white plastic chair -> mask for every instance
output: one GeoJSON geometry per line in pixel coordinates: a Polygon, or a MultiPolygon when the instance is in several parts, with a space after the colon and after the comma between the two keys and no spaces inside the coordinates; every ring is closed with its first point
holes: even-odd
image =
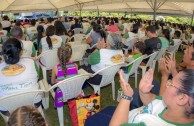
{"type": "MultiPolygon", "coordinates": [[[[49,92],[50,91],[53,98],[55,98],[55,92],[53,90],[54,88],[59,87],[63,93],[63,101],[66,102],[67,102],[67,100],[77,97],[78,95],[83,93],[82,91],[82,87],[86,79],[87,79],[92,75],[88,73],[87,74],[77,75],[64,80],[65,81],[60,82],[56,84],[51,87],[49,87],[47,83],[44,83],[46,88],[47,88],[49,92]]],[[[57,108],[58,115],[60,126],[64,126],[63,108],[63,107],[60,108],[57,108]]],[[[47,104],[49,104],[49,100],[47,98],[47,104]]]]}
{"type": "Polygon", "coordinates": [[[83,32],[83,29],[81,28],[75,28],[74,30],[73,28],[74,34],[74,35],[77,34],[79,34],[83,32]]]}
{"type": "MultiPolygon", "coordinates": [[[[30,105],[34,106],[34,101],[37,95],[40,95],[40,93],[44,93],[45,92],[44,85],[43,85],[42,81],[39,82],[41,89],[42,90],[38,89],[40,90],[25,91],[17,93],[12,94],[4,97],[0,98],[0,106],[4,108],[10,113],[11,113],[19,107],[27,105],[30,105]]],[[[6,123],[7,123],[7,122],[9,118],[10,117],[3,115],[1,112],[0,114],[3,118],[6,123]]],[[[41,106],[39,106],[38,109],[40,113],[41,113],[43,117],[45,117],[41,106]]]]}
{"type": "Polygon", "coordinates": [[[37,62],[41,68],[42,69],[43,77],[46,81],[47,79],[47,70],[50,70],[59,63],[57,53],[57,49],[52,49],[54,50],[49,50],[44,52],[37,57],[37,62]],[[40,63],[40,61],[42,61],[45,63],[40,63]]]}
{"type": "Polygon", "coordinates": [[[129,76],[130,76],[134,74],[135,74],[135,86],[137,89],[137,72],[138,68],[142,61],[147,55],[142,55],[142,56],[129,63],[126,65],[123,66],[128,67],[131,65],[132,65],[131,70],[130,69],[129,73],[124,73],[124,77],[126,82],[128,82],[129,78],[129,76]]]}
{"type": "Polygon", "coordinates": [[[75,62],[79,61],[81,65],[82,63],[83,57],[85,53],[85,52],[89,47],[89,45],[87,44],[80,44],[82,45],[72,46],[72,55],[70,61],[75,62]]]}
{"type": "Polygon", "coordinates": [[[133,49],[134,43],[138,41],[138,38],[134,38],[136,39],[133,39],[129,41],[126,39],[126,42],[124,42],[124,45],[128,46],[128,48],[123,48],[123,49],[125,52],[125,54],[128,54],[128,50],[132,50],[133,52],[133,49]]]}
{"type": "Polygon", "coordinates": [[[171,46],[167,49],[166,53],[170,54],[171,56],[175,57],[175,54],[178,50],[181,43],[180,41],[179,43],[173,46],[171,46]]]}
{"type": "Polygon", "coordinates": [[[70,37],[66,35],[62,35],[59,37],[61,37],[64,44],[67,42],[69,42],[70,38],[70,37]]]}
{"type": "Polygon", "coordinates": [[[8,36],[2,36],[1,39],[2,39],[2,43],[6,42],[9,38],[8,36]]]}
{"type": "MultiPolygon", "coordinates": [[[[50,70],[59,63],[57,53],[57,49],[53,49],[55,50],[49,50],[44,52],[40,55],[37,57],[37,59],[36,63],[40,66],[42,70],[43,78],[46,82],[47,80],[47,70],[50,70]],[[45,64],[40,63],[40,61],[42,58],[43,60],[45,63],[45,64]]],[[[49,93],[47,92],[45,93],[44,94],[43,101],[42,103],[44,107],[44,109],[48,109],[49,108],[49,104],[48,104],[44,101],[47,101],[49,93]]]]}
{"type": "Polygon", "coordinates": [[[158,53],[158,51],[155,52],[146,57],[145,59],[149,58],[149,59],[146,65],[145,66],[141,65],[138,67],[142,69],[142,78],[146,72],[147,68],[150,67],[148,68],[153,68],[153,65],[152,67],[153,64],[152,65],[153,61],[154,59],[158,53]]]}
{"type": "Polygon", "coordinates": [[[83,38],[84,40],[85,34],[74,34],[70,39],[71,41],[74,37],[74,41],[78,41],[82,42],[83,38]]]}
{"type": "MultiPolygon", "coordinates": [[[[164,56],[168,47],[164,48],[163,48],[159,50],[157,55],[156,56],[153,61],[152,67],[153,71],[155,70],[155,66],[157,61],[164,56]]],[[[158,70],[159,70],[159,69],[158,68],[158,70]]]]}
{"type": "Polygon", "coordinates": [[[98,74],[101,75],[102,75],[102,79],[99,85],[95,85],[91,83],[89,83],[93,88],[94,89],[94,93],[98,93],[100,96],[100,88],[106,86],[111,83],[112,85],[112,96],[114,101],[115,99],[115,83],[114,78],[117,72],[119,71],[120,67],[124,65],[122,62],[121,64],[117,64],[109,66],[106,67],[94,73],[92,76],[93,77],[98,74]]]}

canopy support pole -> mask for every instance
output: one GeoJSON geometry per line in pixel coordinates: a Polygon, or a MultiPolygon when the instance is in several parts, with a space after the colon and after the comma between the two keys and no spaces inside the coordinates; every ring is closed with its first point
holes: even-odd
{"type": "Polygon", "coordinates": [[[127,15],[127,11],[125,11],[125,13],[124,17],[126,18],[127,15]]]}
{"type": "Polygon", "coordinates": [[[154,14],[153,15],[153,20],[155,24],[157,11],[163,4],[164,6],[164,3],[168,0],[164,0],[159,2],[156,0],[146,0],[147,4],[152,8],[154,14]]]}
{"type": "Polygon", "coordinates": [[[76,0],[75,1],[77,4],[77,6],[80,12],[80,17],[81,17],[83,5],[85,4],[78,2],[80,1],[76,0]]]}
{"type": "Polygon", "coordinates": [[[153,20],[155,25],[156,17],[156,11],[157,11],[156,9],[157,5],[157,1],[155,0],[154,3],[153,12],[154,10],[153,20]]]}
{"type": "Polygon", "coordinates": [[[194,13],[194,9],[193,12],[191,20],[191,26],[193,23],[194,13]]]}
{"type": "Polygon", "coordinates": [[[99,17],[100,14],[98,6],[97,7],[97,16],[99,17]]]}
{"type": "Polygon", "coordinates": [[[131,7],[131,19],[133,16],[133,9],[131,7]]]}

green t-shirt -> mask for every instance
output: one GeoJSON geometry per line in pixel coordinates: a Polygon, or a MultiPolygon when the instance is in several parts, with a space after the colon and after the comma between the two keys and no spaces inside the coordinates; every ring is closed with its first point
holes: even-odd
{"type": "MultiPolygon", "coordinates": [[[[132,56],[132,57],[134,60],[142,56],[143,55],[139,53],[132,56]]],[[[131,65],[130,65],[127,67],[128,69],[127,73],[128,72],[129,73],[133,65],[132,63],[131,65]]]]}
{"type": "Polygon", "coordinates": [[[94,65],[100,63],[100,54],[99,50],[97,51],[92,53],[88,58],[88,62],[90,65],[94,65]]]}

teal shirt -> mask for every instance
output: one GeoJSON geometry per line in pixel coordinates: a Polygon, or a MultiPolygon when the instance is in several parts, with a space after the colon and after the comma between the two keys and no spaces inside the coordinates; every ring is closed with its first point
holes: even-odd
{"type": "Polygon", "coordinates": [[[161,48],[164,48],[169,47],[169,42],[166,38],[162,37],[159,37],[160,41],[161,39],[162,44],[161,48]]]}

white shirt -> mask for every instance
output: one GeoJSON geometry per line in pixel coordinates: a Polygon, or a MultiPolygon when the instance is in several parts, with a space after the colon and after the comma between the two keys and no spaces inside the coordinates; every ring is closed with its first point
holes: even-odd
{"type": "Polygon", "coordinates": [[[96,72],[108,66],[113,65],[120,63],[124,63],[123,53],[122,50],[118,50],[104,49],[100,49],[100,63],[93,65],[91,65],[91,69],[95,72],[96,72]],[[113,61],[112,60],[113,57],[117,55],[120,55],[122,57],[121,61],[117,63],[113,61]]]}
{"type": "MultiPolygon", "coordinates": [[[[56,43],[51,44],[53,45],[53,49],[56,49],[60,47],[62,43],[62,38],[60,36],[54,35],[49,37],[52,39],[50,40],[55,39],[57,40],[56,43]]],[[[46,40],[47,37],[43,37],[41,40],[42,50],[42,52],[44,52],[50,49],[49,48],[49,47],[46,40]]]]}
{"type": "MultiPolygon", "coordinates": [[[[35,64],[33,60],[28,58],[21,58],[19,62],[16,64],[22,66],[25,70],[19,74],[12,76],[8,76],[3,74],[2,72],[4,68],[9,66],[9,64],[7,64],[4,62],[0,64],[0,97],[2,97],[13,94],[14,93],[24,91],[35,89],[39,89],[39,86],[37,82],[38,80],[38,75],[35,68],[35,64]]],[[[40,99],[39,100],[40,102],[40,99]]]]}
{"type": "Polygon", "coordinates": [[[7,30],[1,30],[0,33],[0,37],[7,36],[7,30]]]}
{"type": "Polygon", "coordinates": [[[31,57],[31,56],[33,52],[32,53],[33,43],[30,41],[21,40],[23,44],[23,50],[22,57],[31,57]]]}
{"type": "Polygon", "coordinates": [[[1,22],[3,28],[6,28],[11,26],[11,25],[10,21],[5,20],[1,22]]]}

